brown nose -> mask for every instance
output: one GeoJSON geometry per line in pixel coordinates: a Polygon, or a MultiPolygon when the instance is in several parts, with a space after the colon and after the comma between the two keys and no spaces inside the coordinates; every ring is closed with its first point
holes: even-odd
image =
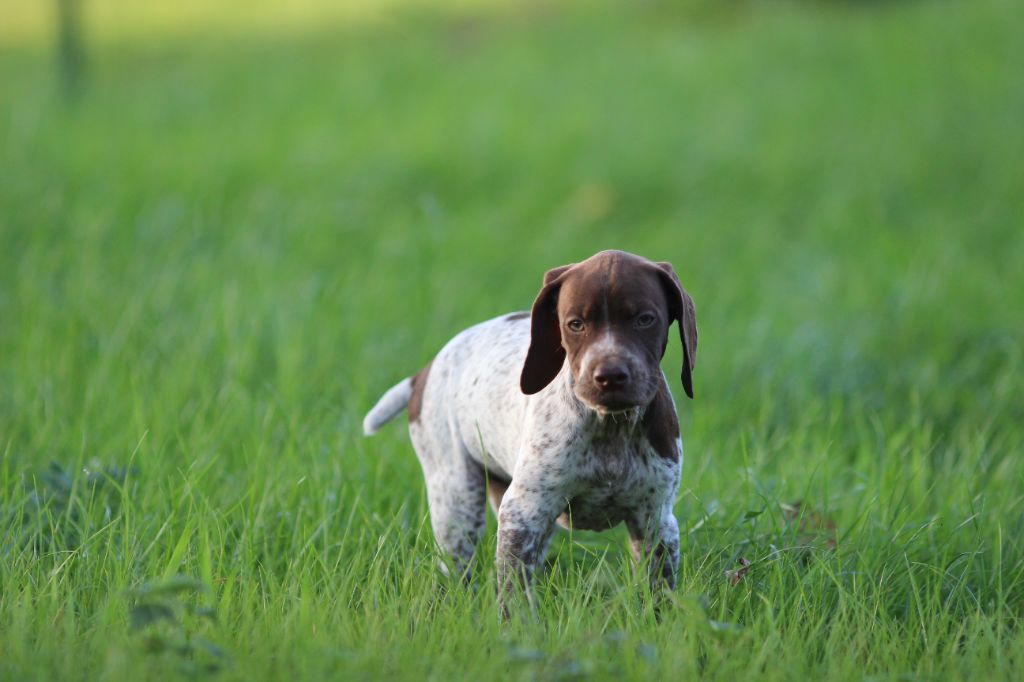
{"type": "Polygon", "coordinates": [[[629,382],[630,376],[628,370],[624,365],[617,363],[601,363],[595,369],[593,373],[593,378],[596,384],[603,389],[617,389],[623,387],[629,382]]]}

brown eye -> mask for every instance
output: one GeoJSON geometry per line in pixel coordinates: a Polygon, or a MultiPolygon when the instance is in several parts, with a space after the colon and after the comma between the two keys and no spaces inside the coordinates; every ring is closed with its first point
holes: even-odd
{"type": "Polygon", "coordinates": [[[635,320],[635,325],[639,328],[644,328],[652,326],[657,321],[657,317],[653,314],[649,312],[645,312],[638,315],[635,320]]]}
{"type": "Polygon", "coordinates": [[[573,318],[567,322],[567,326],[571,331],[576,332],[581,332],[584,328],[584,324],[582,320],[577,318],[573,318]]]}

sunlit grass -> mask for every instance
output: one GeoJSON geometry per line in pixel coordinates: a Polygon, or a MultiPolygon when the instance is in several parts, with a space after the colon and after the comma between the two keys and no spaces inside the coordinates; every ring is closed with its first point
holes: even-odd
{"type": "MultiPolygon", "coordinates": [[[[323,0],[158,0],[150,2],[138,2],[134,0],[79,0],[83,31],[88,40],[96,44],[115,42],[137,43],[174,37],[205,35],[211,38],[245,36],[269,39],[316,29],[325,25],[376,26],[386,25],[410,11],[433,11],[442,6],[445,12],[463,14],[484,9],[506,11],[522,3],[511,3],[506,0],[385,0],[345,0],[338,2],[323,0]]],[[[40,48],[50,47],[57,30],[57,0],[9,0],[4,6],[3,20],[0,24],[0,45],[40,48]]]]}

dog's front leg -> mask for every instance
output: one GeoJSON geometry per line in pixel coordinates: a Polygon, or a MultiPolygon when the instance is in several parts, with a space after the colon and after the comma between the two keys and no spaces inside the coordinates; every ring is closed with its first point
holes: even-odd
{"type": "Polygon", "coordinates": [[[630,536],[633,555],[640,565],[646,564],[652,592],[656,592],[664,586],[673,591],[676,587],[679,561],[679,533],[677,521],[669,503],[650,515],[627,520],[627,528],[630,536]]]}
{"type": "Polygon", "coordinates": [[[499,605],[504,619],[510,617],[514,603],[523,599],[530,600],[530,584],[535,570],[544,557],[551,537],[557,516],[566,506],[564,495],[558,490],[535,483],[524,484],[515,478],[505,494],[498,513],[498,537],[496,557],[499,605]]]}

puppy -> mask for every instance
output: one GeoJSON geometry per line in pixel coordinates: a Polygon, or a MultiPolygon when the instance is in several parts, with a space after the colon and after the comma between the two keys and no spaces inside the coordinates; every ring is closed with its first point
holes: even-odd
{"type": "Polygon", "coordinates": [[[498,517],[497,569],[503,595],[517,585],[527,586],[546,550],[555,525],[599,531],[625,523],[636,560],[647,563],[652,587],[675,587],[679,558],[679,530],[672,509],[679,484],[683,454],[674,402],[660,364],[668,343],[670,324],[677,322],[683,349],[682,386],[692,399],[697,340],[695,306],[669,263],[658,263],[621,251],[603,251],[582,262],[548,270],[531,312],[510,313],[472,327],[455,336],[422,370],[388,390],[364,419],[364,431],[369,436],[407,407],[410,435],[425,477],[433,530],[438,544],[464,576],[484,530],[487,496],[498,517]]]}

